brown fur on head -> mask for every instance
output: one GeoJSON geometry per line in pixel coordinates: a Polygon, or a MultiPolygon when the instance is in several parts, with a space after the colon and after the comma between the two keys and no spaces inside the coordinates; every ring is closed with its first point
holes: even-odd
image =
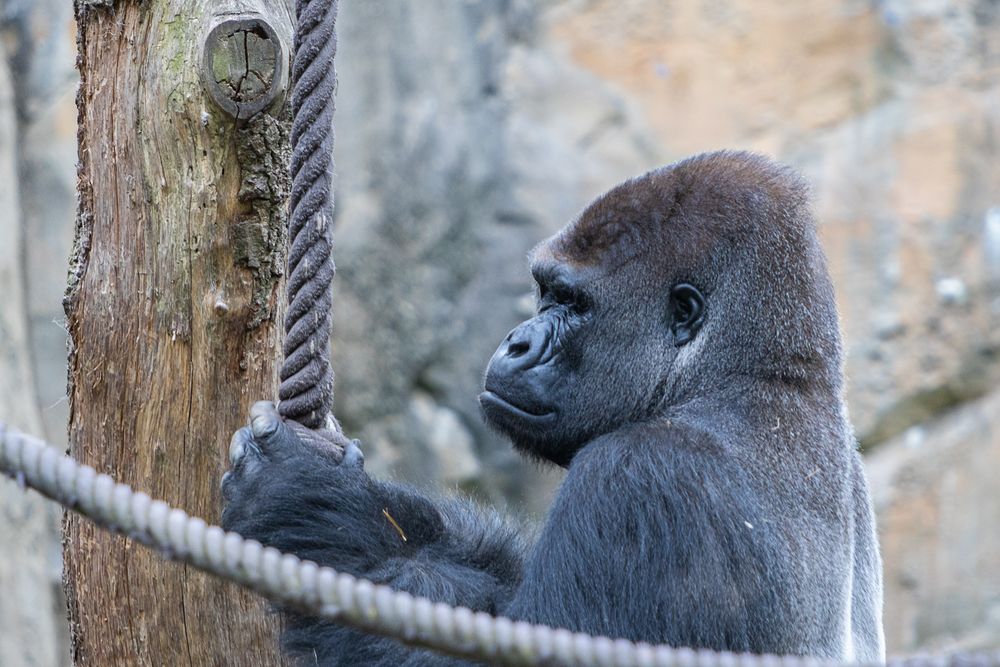
{"type": "Polygon", "coordinates": [[[620,263],[648,250],[676,244],[682,235],[688,255],[698,255],[695,251],[720,242],[743,243],[755,234],[772,233],[774,229],[764,229],[773,223],[800,237],[811,218],[808,213],[808,186],[792,169],[758,154],[739,151],[722,151],[698,155],[627,180],[597,198],[578,217],[548,242],[553,257],[578,265],[620,263]],[[746,215],[749,210],[766,214],[759,217],[746,215]]]}

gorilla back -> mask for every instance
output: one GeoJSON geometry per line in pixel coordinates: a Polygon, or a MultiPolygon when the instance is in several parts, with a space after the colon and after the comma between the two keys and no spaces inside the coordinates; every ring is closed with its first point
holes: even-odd
{"type": "MultiPolygon", "coordinates": [[[[372,480],[358,467],[338,464],[294,436],[294,429],[270,426],[241,452],[229,481],[227,526],[330,565],[429,597],[584,632],[683,646],[869,661],[883,659],[881,566],[869,493],[843,401],[842,348],[833,292],[802,181],[788,169],[753,154],[724,152],[698,156],[625,182],[596,200],[575,221],[533,251],[531,269],[538,286],[538,313],[507,335],[490,362],[480,400],[485,419],[527,455],[566,467],[567,475],[536,542],[523,557],[519,539],[505,523],[457,501],[438,502],[409,489],[372,480]],[[251,477],[244,450],[267,459],[294,438],[298,456],[275,455],[269,473],[251,477]],[[412,537],[400,542],[379,516],[384,507],[412,537]]],[[[427,664],[440,659],[370,637],[361,649],[358,633],[299,618],[291,626],[291,645],[331,664],[354,661],[427,664]]]]}

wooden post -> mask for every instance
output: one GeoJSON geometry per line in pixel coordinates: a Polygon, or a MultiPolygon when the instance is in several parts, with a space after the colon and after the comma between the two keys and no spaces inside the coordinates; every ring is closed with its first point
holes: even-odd
{"type": "MultiPolygon", "coordinates": [[[[66,303],[70,334],[70,447],[72,455],[130,485],[212,521],[219,520],[220,484],[230,434],[241,425],[252,401],[275,396],[283,310],[289,114],[285,93],[293,17],[290,0],[76,0],[79,58],[79,211],[66,303]]],[[[102,532],[74,515],[64,523],[65,579],[76,665],[279,665],[276,620],[262,602],[185,567],[170,564],[131,541],[102,532]]]]}

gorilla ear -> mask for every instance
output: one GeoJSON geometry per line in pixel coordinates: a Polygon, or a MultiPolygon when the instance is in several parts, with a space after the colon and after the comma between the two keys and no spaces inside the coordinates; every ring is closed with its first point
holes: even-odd
{"type": "Polygon", "coordinates": [[[690,284],[682,283],[675,286],[671,291],[670,299],[671,329],[677,346],[684,345],[692,340],[702,324],[705,304],[705,298],[699,290],[690,284]]]}

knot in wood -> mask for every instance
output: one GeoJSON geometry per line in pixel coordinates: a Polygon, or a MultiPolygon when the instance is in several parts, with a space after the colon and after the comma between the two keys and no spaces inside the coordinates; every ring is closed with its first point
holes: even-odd
{"type": "Polygon", "coordinates": [[[260,18],[226,19],[211,30],[205,43],[202,71],[203,83],[213,101],[232,117],[245,120],[268,108],[283,96],[287,83],[287,57],[284,46],[271,26],[260,18]]]}

